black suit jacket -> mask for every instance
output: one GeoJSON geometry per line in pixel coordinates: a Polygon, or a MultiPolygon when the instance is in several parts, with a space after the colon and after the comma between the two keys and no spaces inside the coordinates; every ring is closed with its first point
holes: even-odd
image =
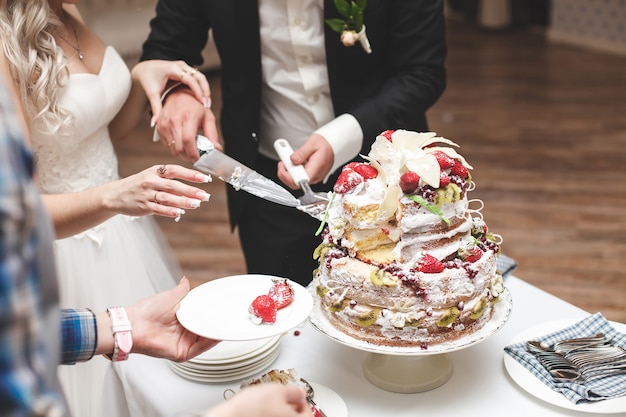
{"type": "MultiPolygon", "coordinates": [[[[325,42],[330,89],[335,115],[350,113],[357,119],[364,133],[364,139],[361,154],[367,154],[377,134],[388,129],[428,130],[425,111],[433,105],[444,91],[446,79],[445,65],[446,51],[443,0],[368,0],[364,15],[364,22],[372,50],[368,55],[359,44],[348,48],[342,45],[338,34],[325,25],[325,42]]],[[[222,105],[221,125],[226,153],[248,166],[255,168],[257,157],[261,93],[261,61],[258,7],[256,0],[158,0],[156,17],[151,21],[151,32],[143,47],[142,59],[181,59],[192,65],[201,65],[202,59],[201,52],[207,42],[208,32],[212,28],[214,40],[221,60],[222,105]]],[[[229,206],[231,223],[236,225],[246,196],[242,193],[233,193],[229,186],[229,206]]],[[[332,0],[324,0],[325,18],[339,17],[332,0]]],[[[333,185],[336,175],[328,181],[329,187],[333,185]]]]}

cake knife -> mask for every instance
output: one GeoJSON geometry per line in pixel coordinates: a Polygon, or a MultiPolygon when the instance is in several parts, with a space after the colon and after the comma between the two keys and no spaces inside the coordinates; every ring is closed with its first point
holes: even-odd
{"type": "Polygon", "coordinates": [[[294,165],[290,158],[294,151],[289,143],[286,139],[279,138],[274,143],[274,147],[280,159],[284,164],[293,181],[301,188],[304,193],[299,199],[301,205],[296,208],[321,221],[327,209],[330,199],[328,193],[318,192],[313,192],[309,184],[309,177],[303,165],[294,165]]]}
{"type": "Polygon", "coordinates": [[[215,176],[221,180],[231,185],[236,190],[241,189],[251,194],[272,202],[291,207],[298,207],[301,205],[300,201],[284,188],[234,159],[217,150],[212,142],[207,138],[201,135],[197,135],[196,143],[201,156],[194,165],[194,167],[204,172],[215,176]]]}

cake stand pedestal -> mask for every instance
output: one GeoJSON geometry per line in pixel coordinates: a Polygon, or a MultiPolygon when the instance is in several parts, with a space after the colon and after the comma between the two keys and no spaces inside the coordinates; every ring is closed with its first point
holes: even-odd
{"type": "Polygon", "coordinates": [[[423,356],[396,356],[374,353],[369,353],[364,361],[363,366],[365,377],[374,385],[385,390],[398,393],[417,393],[432,390],[446,383],[453,373],[452,363],[446,354],[423,356]]]}
{"type": "Polygon", "coordinates": [[[344,345],[368,352],[363,364],[363,371],[367,380],[374,385],[385,390],[398,393],[416,393],[428,391],[440,387],[448,381],[453,373],[452,363],[447,354],[451,352],[466,348],[485,340],[501,328],[506,322],[510,316],[512,308],[512,300],[509,291],[505,289],[495,304],[491,320],[476,332],[462,337],[456,340],[433,345],[425,349],[418,347],[402,347],[375,345],[352,337],[341,332],[330,323],[321,309],[319,298],[314,294],[314,306],[309,319],[315,328],[328,337],[344,345]]]}

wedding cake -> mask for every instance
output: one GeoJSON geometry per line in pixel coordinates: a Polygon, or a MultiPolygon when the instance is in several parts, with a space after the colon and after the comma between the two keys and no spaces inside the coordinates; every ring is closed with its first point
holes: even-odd
{"type": "Polygon", "coordinates": [[[422,133],[398,130],[382,132],[377,138],[364,162],[353,162],[344,167],[336,183],[324,218],[322,242],[313,255],[319,262],[313,282],[324,315],[333,326],[352,337],[377,345],[400,346],[418,346],[425,350],[430,345],[457,339],[484,326],[491,318],[494,306],[504,289],[503,279],[495,264],[501,241],[500,236],[490,233],[481,215],[482,203],[478,200],[468,200],[467,194],[474,186],[470,172],[472,168],[455,149],[459,145],[432,132],[422,133]]]}

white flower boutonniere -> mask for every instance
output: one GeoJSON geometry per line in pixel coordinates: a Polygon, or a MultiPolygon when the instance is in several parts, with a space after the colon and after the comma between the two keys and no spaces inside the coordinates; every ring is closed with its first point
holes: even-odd
{"type": "Polygon", "coordinates": [[[372,53],[369,41],[366,34],[366,29],[363,23],[363,14],[367,0],[334,0],[334,3],[340,15],[346,19],[326,19],[326,23],[335,31],[341,34],[340,39],[344,46],[352,46],[358,41],[367,53],[372,53]]]}

